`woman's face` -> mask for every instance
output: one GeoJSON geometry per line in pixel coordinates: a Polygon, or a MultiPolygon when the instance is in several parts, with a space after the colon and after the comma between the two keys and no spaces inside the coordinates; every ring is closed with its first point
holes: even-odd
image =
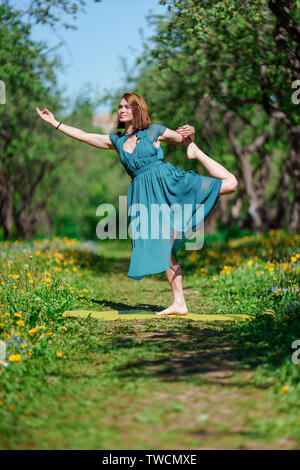
{"type": "Polygon", "coordinates": [[[119,121],[124,123],[126,122],[130,122],[133,120],[133,116],[132,109],[130,105],[125,98],[122,98],[119,105],[118,110],[119,121]]]}

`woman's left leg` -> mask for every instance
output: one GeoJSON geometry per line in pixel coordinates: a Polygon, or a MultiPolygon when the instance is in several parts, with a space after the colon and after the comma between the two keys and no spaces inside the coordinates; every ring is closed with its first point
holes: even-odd
{"type": "MultiPolygon", "coordinates": [[[[167,308],[159,312],[156,312],[157,315],[180,314],[186,314],[188,311],[184,297],[182,281],[182,271],[180,266],[178,262],[171,251],[171,256],[170,269],[166,271],[168,281],[170,285],[174,299],[174,302],[167,308]]],[[[174,237],[173,242],[174,244],[174,237]]]]}

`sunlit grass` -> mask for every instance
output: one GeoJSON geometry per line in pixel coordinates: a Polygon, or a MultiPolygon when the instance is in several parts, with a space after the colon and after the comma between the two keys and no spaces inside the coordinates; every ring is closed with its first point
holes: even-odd
{"type": "MultiPolygon", "coordinates": [[[[144,343],[134,339],[143,324],[143,332],[156,330],[161,334],[188,335],[189,340],[180,347],[186,354],[191,349],[206,351],[205,346],[198,338],[195,326],[176,318],[170,318],[159,322],[155,319],[142,321],[137,329],[136,323],[62,318],[63,311],[81,308],[104,310],[119,308],[119,303],[125,308],[147,303],[153,305],[158,302],[167,306],[170,298],[166,279],[161,283],[164,273],[148,277],[145,283],[133,282],[126,277],[126,268],[130,253],[129,246],[114,241],[93,243],[56,237],[52,240],[0,242],[1,276],[0,281],[0,404],[1,432],[6,432],[9,440],[14,441],[13,434],[16,423],[31,406],[31,399],[39,387],[47,395],[47,382],[52,383],[51,369],[60,377],[62,388],[69,374],[84,374],[89,361],[101,364],[90,372],[105,387],[114,385],[128,391],[136,389],[147,380],[140,372],[127,376],[119,371],[138,360],[158,361],[170,356],[173,346],[170,342],[144,343]]],[[[240,313],[250,315],[253,319],[243,324],[230,324],[228,333],[237,352],[242,367],[256,368],[256,382],[269,385],[275,397],[281,396],[278,406],[288,414],[297,408],[300,368],[291,362],[291,343],[300,337],[299,247],[300,237],[279,231],[271,231],[263,235],[255,234],[223,242],[207,243],[198,251],[181,250],[178,258],[183,270],[184,285],[194,290],[197,296],[185,294],[190,311],[197,311],[198,306],[208,304],[212,307],[211,315],[240,313]]],[[[216,334],[215,344],[210,344],[212,351],[218,347],[217,335],[224,327],[211,321],[211,328],[216,334]]],[[[153,411],[139,411],[138,416],[141,423],[153,411]]],[[[162,365],[161,372],[167,373],[169,365],[162,365]]],[[[190,380],[202,381],[200,373],[190,380]]],[[[157,416],[153,416],[153,426],[157,421],[157,416]]],[[[282,426],[278,424],[278,436],[282,426]]],[[[254,420],[255,426],[262,427],[254,420]]]]}

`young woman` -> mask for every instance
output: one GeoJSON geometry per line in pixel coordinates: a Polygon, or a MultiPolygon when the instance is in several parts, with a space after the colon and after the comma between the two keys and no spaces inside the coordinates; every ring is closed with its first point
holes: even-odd
{"type": "Polygon", "coordinates": [[[36,112],[45,121],[63,133],[80,141],[102,149],[117,149],[121,162],[132,179],[127,194],[127,206],[131,229],[138,219],[133,216],[138,212],[141,218],[139,221],[140,229],[133,238],[131,232],[132,252],[130,265],[127,277],[140,280],[147,275],[165,271],[175,300],[168,308],[156,313],[158,315],[181,314],[185,315],[188,311],[184,297],[182,282],[182,271],[175,257],[176,253],[182,245],[199,228],[199,207],[201,207],[202,225],[214,208],[220,195],[231,193],[237,189],[237,179],[221,165],[203,153],[194,142],[194,128],[189,125],[181,126],[175,131],[162,125],[151,123],[147,105],[141,96],[134,93],[125,93],[121,98],[118,109],[118,129],[124,128],[125,132],[117,132],[104,135],[89,133],[57,121],[52,113],[46,109],[42,111],[37,107],[36,112]],[[187,158],[199,160],[210,173],[210,177],[200,175],[191,170],[186,171],[167,162],[163,161],[164,155],[160,146],[161,141],[187,145],[187,158]],[[169,228],[169,237],[159,224],[160,213],[158,208],[162,208],[163,226],[169,228]],[[189,217],[185,218],[185,204],[189,205],[189,217]],[[175,206],[180,217],[175,217],[175,206]]]}

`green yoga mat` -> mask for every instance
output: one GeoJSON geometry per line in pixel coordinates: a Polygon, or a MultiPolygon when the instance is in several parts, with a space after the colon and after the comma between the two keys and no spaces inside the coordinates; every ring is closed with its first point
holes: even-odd
{"type": "Polygon", "coordinates": [[[87,318],[96,318],[106,320],[117,320],[122,319],[126,320],[139,319],[147,319],[151,318],[156,319],[169,317],[187,319],[197,321],[244,321],[253,317],[243,314],[201,314],[189,313],[185,315],[157,315],[154,313],[143,310],[122,310],[120,311],[116,310],[104,311],[82,310],[73,310],[71,311],[65,311],[63,314],[64,317],[87,318]]]}

